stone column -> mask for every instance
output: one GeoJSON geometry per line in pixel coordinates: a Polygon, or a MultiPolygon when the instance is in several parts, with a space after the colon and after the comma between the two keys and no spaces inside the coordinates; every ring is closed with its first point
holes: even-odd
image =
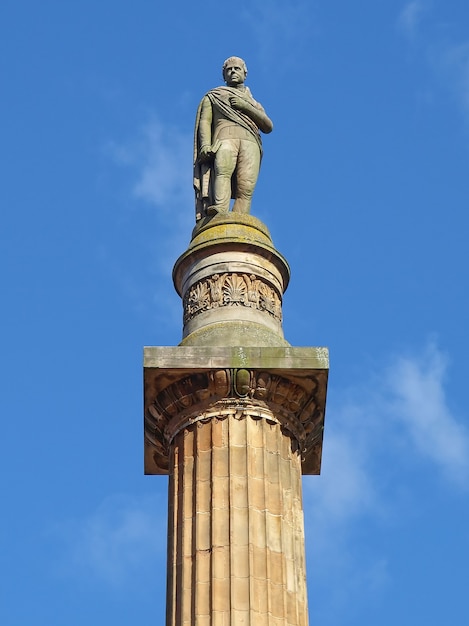
{"type": "Polygon", "coordinates": [[[304,565],[300,458],[291,449],[291,439],[282,435],[279,424],[272,419],[253,417],[234,410],[231,414],[214,417],[207,423],[200,422],[181,432],[175,437],[171,458],[170,489],[170,516],[178,533],[170,533],[169,558],[168,624],[196,624],[205,625],[250,624],[263,625],[274,624],[307,625],[305,572],[304,565]]]}
{"type": "Polygon", "coordinates": [[[247,216],[214,221],[196,230],[188,250],[176,263],[173,277],[184,306],[183,342],[177,347],[148,347],[144,354],[145,402],[145,473],[169,475],[167,626],[308,626],[301,473],[318,474],[320,469],[329,354],[325,348],[293,348],[285,341],[281,327],[281,300],[290,274],[285,260],[274,249],[264,226],[254,218],[247,216]],[[216,238],[209,230],[218,229],[216,238]]]}

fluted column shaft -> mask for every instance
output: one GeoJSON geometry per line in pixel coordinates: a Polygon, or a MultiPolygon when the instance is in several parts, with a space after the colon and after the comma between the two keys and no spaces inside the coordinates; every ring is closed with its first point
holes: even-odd
{"type": "Polygon", "coordinates": [[[169,471],[170,478],[169,501],[167,626],[304,626],[308,625],[301,481],[301,460],[295,443],[274,419],[255,418],[239,414],[199,421],[181,430],[175,437],[171,446],[169,471]]]}

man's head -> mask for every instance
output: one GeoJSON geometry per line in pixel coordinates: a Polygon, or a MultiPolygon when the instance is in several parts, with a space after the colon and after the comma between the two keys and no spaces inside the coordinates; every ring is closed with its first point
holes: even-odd
{"type": "Polygon", "coordinates": [[[223,65],[222,69],[223,77],[225,81],[229,86],[243,83],[247,75],[247,68],[244,60],[238,57],[233,56],[226,59],[223,65]]]}

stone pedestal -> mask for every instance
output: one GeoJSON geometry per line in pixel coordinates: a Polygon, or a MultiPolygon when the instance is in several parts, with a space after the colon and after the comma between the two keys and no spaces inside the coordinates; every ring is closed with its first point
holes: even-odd
{"type": "Polygon", "coordinates": [[[288,263],[274,248],[268,231],[264,224],[250,215],[241,215],[229,214],[200,222],[193,232],[193,237],[188,249],[176,262],[173,272],[174,285],[183,301],[183,345],[230,346],[284,346],[289,344],[283,339],[282,320],[282,299],[289,282],[290,272],[288,263]]]}
{"type": "Polygon", "coordinates": [[[176,289],[183,299],[184,317],[183,339],[179,347],[148,347],[144,351],[145,409],[145,474],[169,474],[168,573],[167,626],[308,626],[301,473],[318,474],[320,470],[329,355],[326,348],[292,348],[284,339],[281,324],[281,303],[289,276],[288,264],[273,246],[266,228],[256,218],[228,216],[203,223],[195,229],[189,249],[177,260],[173,274],[176,289]]]}

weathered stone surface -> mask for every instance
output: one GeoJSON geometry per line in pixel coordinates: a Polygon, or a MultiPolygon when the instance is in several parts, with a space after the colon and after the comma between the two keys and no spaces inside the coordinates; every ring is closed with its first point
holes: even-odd
{"type": "Polygon", "coordinates": [[[172,444],[170,475],[170,510],[177,533],[170,533],[168,572],[168,626],[181,626],[181,610],[191,625],[206,623],[211,626],[222,623],[231,626],[281,623],[285,626],[307,626],[307,603],[301,498],[300,455],[287,444],[288,439],[275,419],[244,420],[233,415],[223,419],[200,422],[178,432],[172,444]],[[219,455],[217,446],[213,445],[206,450],[208,440],[220,441],[220,428],[228,455],[219,455]],[[228,495],[218,499],[216,484],[221,482],[228,495]],[[180,496],[187,489],[192,489],[192,499],[180,496]],[[259,430],[266,445],[259,449],[259,430]],[[197,479],[210,474],[210,481],[197,479]],[[258,487],[264,483],[264,497],[258,487]],[[193,464],[186,464],[186,458],[193,459],[193,464]],[[283,477],[288,473],[290,477],[284,484],[283,477]],[[264,456],[263,462],[251,458],[264,456]],[[208,614],[212,621],[204,621],[208,614]]]}
{"type": "MultiPolygon", "coordinates": [[[[168,459],[170,447],[174,438],[181,429],[198,422],[225,418],[234,414],[250,420],[270,419],[281,425],[291,439],[291,444],[301,452],[303,473],[312,474],[319,473],[320,468],[328,368],[328,354],[325,348],[207,348],[178,346],[174,348],[156,347],[145,348],[144,374],[145,392],[145,472],[149,474],[169,473],[168,459]]],[[[266,467],[267,476],[272,476],[278,466],[266,467]]]]}
{"type": "Polygon", "coordinates": [[[282,297],[288,285],[290,272],[287,261],[275,249],[267,229],[259,220],[250,216],[239,216],[235,219],[228,215],[214,218],[194,230],[193,238],[187,250],[176,262],[173,272],[174,285],[183,301],[183,345],[208,345],[212,346],[247,345],[267,346],[288,345],[283,337],[282,324],[282,297]]]}
{"type": "Polygon", "coordinates": [[[209,216],[228,213],[231,197],[235,200],[232,210],[238,214],[249,214],[253,194],[260,166],[262,154],[262,144],[259,132],[270,133],[274,126],[260,104],[254,100],[249,89],[244,83],[247,73],[246,63],[238,57],[231,57],[223,63],[223,77],[226,85],[211,90],[204,96],[197,110],[194,139],[194,186],[196,198],[196,222],[209,216]]]}
{"type": "Polygon", "coordinates": [[[220,368],[245,368],[258,369],[311,370],[316,369],[327,370],[329,366],[329,356],[327,348],[319,347],[283,347],[279,348],[263,347],[247,347],[240,345],[235,347],[228,346],[200,347],[196,346],[190,347],[149,347],[144,347],[144,368],[158,368],[161,376],[165,377],[165,370],[179,369],[220,368]]]}

